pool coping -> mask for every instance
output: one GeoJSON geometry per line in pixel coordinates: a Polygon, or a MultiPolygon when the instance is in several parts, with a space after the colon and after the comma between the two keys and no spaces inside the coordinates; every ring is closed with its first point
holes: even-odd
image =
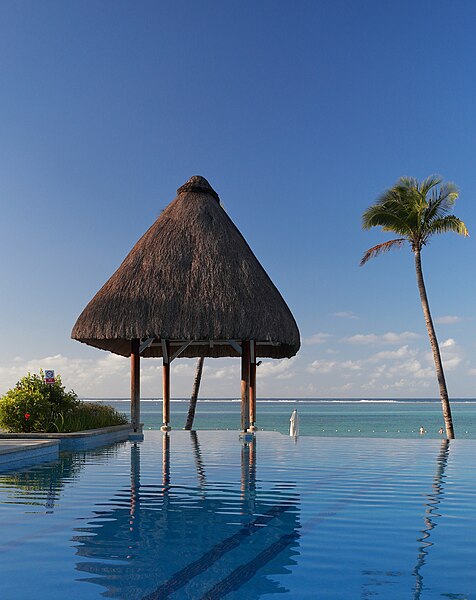
{"type": "Polygon", "coordinates": [[[0,439],[0,471],[4,470],[28,465],[28,464],[53,461],[58,459],[60,443],[59,440],[46,440],[24,439],[19,440],[11,439],[0,439]]]}
{"type": "Polygon", "coordinates": [[[15,452],[15,446],[17,451],[22,453],[23,458],[27,458],[29,449],[32,459],[38,454],[37,450],[42,447],[46,448],[49,445],[56,446],[56,458],[60,451],[85,450],[91,449],[106,444],[127,440],[132,432],[132,424],[121,425],[101,428],[70,433],[14,433],[0,432],[0,449],[10,447],[4,453],[0,451],[0,469],[7,463],[3,457],[15,452]]]}

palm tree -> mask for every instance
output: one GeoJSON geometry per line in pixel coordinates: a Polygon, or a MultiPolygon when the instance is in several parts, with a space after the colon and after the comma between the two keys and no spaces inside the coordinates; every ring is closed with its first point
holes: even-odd
{"type": "Polygon", "coordinates": [[[388,190],[371,206],[362,215],[362,225],[365,230],[375,226],[381,226],[384,231],[392,231],[401,237],[370,248],[364,255],[360,264],[364,265],[369,259],[409,242],[414,255],[417,283],[434,360],[448,439],[454,439],[454,432],[448,394],[439,347],[432,319],[423,277],[421,261],[421,251],[431,236],[451,231],[464,236],[468,236],[468,230],[462,221],[450,213],[459,193],[455,185],[451,183],[443,183],[440,176],[431,176],[421,182],[413,178],[401,178],[394,187],[388,190]]]}
{"type": "Polygon", "coordinates": [[[192,429],[198,397],[202,374],[203,367],[204,363],[204,357],[199,357],[197,360],[194,381],[189,405],[189,409],[184,430],[190,430],[192,429]]]}

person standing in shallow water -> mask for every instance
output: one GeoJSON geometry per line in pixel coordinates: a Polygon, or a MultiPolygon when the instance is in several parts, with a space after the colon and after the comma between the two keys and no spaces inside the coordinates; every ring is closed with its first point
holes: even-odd
{"type": "Polygon", "coordinates": [[[419,430],[420,435],[422,435],[426,433],[426,431],[422,425],[419,430]]]}
{"type": "Polygon", "coordinates": [[[290,436],[295,437],[299,436],[299,417],[296,408],[292,413],[290,419],[290,436]]]}

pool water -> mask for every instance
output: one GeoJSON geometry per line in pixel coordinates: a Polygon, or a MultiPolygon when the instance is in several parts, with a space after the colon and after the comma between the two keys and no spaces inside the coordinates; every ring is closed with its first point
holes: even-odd
{"type": "Polygon", "coordinates": [[[473,464],[476,441],[470,440],[322,438],[306,437],[295,439],[276,433],[258,432],[253,442],[241,443],[236,432],[220,431],[162,433],[150,430],[143,441],[120,443],[90,452],[64,453],[58,462],[0,474],[0,596],[1,600],[118,598],[131,600],[182,599],[245,599],[272,598],[355,599],[476,599],[476,481],[473,464]]]}

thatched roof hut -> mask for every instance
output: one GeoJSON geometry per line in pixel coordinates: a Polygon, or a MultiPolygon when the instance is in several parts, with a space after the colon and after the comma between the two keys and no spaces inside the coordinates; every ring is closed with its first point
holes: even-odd
{"type": "Polygon", "coordinates": [[[162,357],[164,362],[163,381],[164,415],[164,429],[169,429],[169,364],[177,357],[211,357],[242,356],[242,425],[247,430],[250,421],[254,425],[256,398],[255,377],[256,357],[289,358],[296,354],[300,346],[300,336],[295,320],[282,297],[240,233],[220,204],[219,196],[203,177],[194,176],[177,190],[177,196],[136,244],[119,268],[91,300],[79,317],[72,331],[72,338],[93,346],[124,356],[131,356],[131,412],[135,430],[139,426],[139,357],[162,357]],[[249,419],[248,414],[248,396],[251,404],[249,419]]]}
{"type": "Polygon", "coordinates": [[[255,340],[257,356],[275,358],[292,357],[298,351],[300,344],[299,332],[289,308],[245,240],[220,204],[218,195],[203,177],[194,176],[177,190],[177,196],[136,244],[118,269],[87,305],[72,330],[72,338],[93,346],[124,356],[131,356],[131,339],[154,339],[153,343],[140,354],[144,357],[163,357],[161,340],[170,340],[172,344],[193,341],[180,355],[184,357],[207,356],[211,357],[238,356],[236,349],[227,340],[255,340]]]}

